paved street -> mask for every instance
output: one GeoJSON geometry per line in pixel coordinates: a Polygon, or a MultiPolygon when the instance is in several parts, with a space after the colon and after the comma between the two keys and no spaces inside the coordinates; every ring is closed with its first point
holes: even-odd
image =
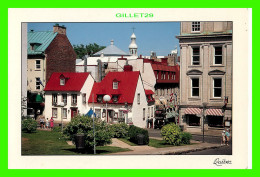
{"type": "MultiPolygon", "coordinates": [[[[183,154],[184,155],[232,155],[232,138],[229,143],[229,146],[223,146],[218,148],[202,150],[202,151],[191,152],[183,154]]],[[[221,130],[217,130],[211,129],[204,133],[204,141],[205,143],[220,144],[221,142],[221,130]]],[[[149,137],[158,139],[162,139],[161,135],[160,134],[161,129],[147,129],[149,133],[149,137]]],[[[192,140],[198,141],[202,142],[203,138],[203,136],[201,132],[192,133],[192,140]]]]}

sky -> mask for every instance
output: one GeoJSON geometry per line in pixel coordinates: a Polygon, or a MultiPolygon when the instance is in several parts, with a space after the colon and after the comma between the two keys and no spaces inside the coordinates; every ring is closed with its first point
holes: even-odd
{"type": "MultiPolygon", "coordinates": [[[[176,46],[178,49],[178,56],[179,54],[179,45],[178,40],[175,36],[180,34],[180,22],[155,22],[153,23],[149,22],[147,23],[143,22],[141,23],[59,23],[59,25],[64,25],[67,29],[67,35],[72,45],[77,45],[81,44],[86,45],[92,43],[96,43],[102,46],[106,46],[110,45],[110,41],[114,39],[114,45],[124,51],[128,53],[129,50],[128,47],[131,41],[131,37],[134,27],[134,32],[136,36],[136,43],[138,47],[137,51],[138,55],[149,56],[152,51],[156,52],[156,56],[167,56],[176,46]]],[[[52,31],[54,23],[28,23],[28,31],[32,30],[37,31],[52,31]]]]}

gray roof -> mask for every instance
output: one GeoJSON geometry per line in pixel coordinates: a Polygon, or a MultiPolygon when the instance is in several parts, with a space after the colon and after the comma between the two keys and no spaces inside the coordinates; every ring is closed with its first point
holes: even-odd
{"type": "Polygon", "coordinates": [[[103,52],[104,56],[123,56],[121,55],[126,56],[130,56],[130,54],[128,54],[114,45],[113,42],[114,41],[111,41],[111,45],[108,46],[102,50],[101,50],[93,55],[94,56],[100,56],[103,52]]]}

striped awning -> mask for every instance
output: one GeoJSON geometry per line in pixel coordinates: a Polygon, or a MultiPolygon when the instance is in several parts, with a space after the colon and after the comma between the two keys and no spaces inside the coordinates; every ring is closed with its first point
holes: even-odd
{"type": "Polygon", "coordinates": [[[185,114],[187,114],[196,115],[201,114],[202,109],[198,108],[186,108],[185,110],[185,114]]]}
{"type": "Polygon", "coordinates": [[[207,109],[206,111],[206,115],[219,116],[223,116],[223,114],[222,109],[207,109]]]}

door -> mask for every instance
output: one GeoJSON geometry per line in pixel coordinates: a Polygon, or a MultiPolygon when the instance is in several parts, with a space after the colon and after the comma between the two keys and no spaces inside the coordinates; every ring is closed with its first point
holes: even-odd
{"type": "Polygon", "coordinates": [[[71,108],[71,118],[75,117],[77,115],[78,109],[76,108],[71,108]]]}

